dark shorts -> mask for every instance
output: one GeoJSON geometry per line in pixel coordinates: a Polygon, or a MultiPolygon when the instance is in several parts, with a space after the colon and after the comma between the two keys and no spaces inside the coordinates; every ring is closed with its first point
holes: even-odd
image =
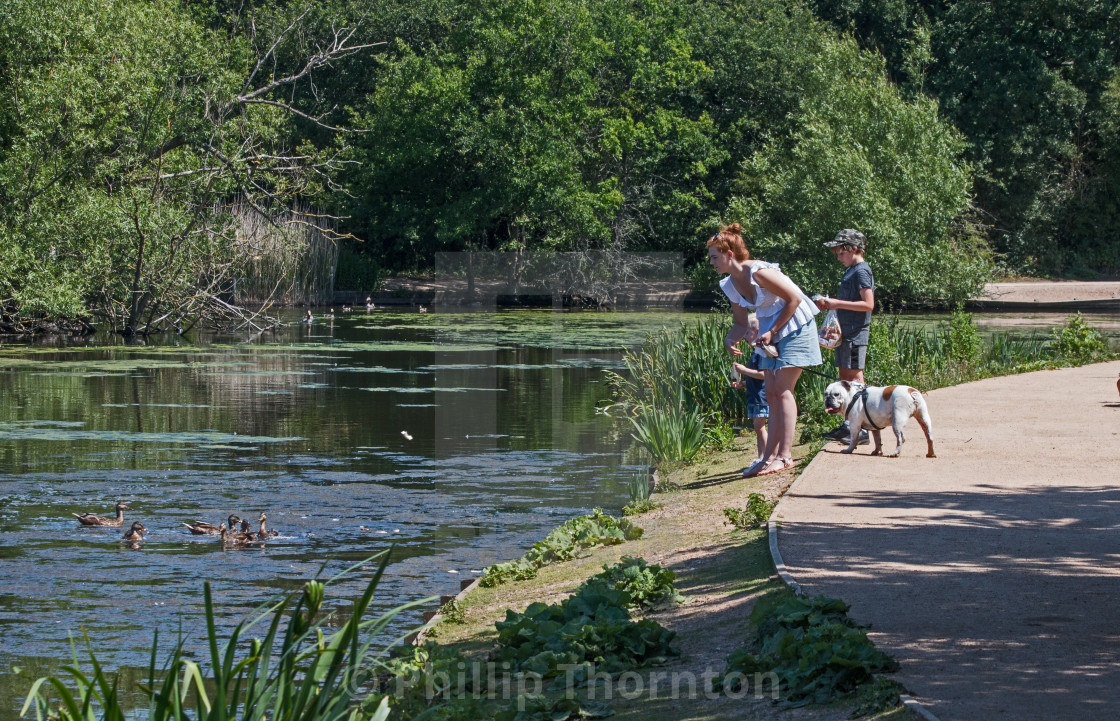
{"type": "Polygon", "coordinates": [[[836,364],[838,368],[847,369],[853,369],[862,370],[865,366],[867,345],[854,345],[843,339],[840,344],[834,349],[836,364]]]}

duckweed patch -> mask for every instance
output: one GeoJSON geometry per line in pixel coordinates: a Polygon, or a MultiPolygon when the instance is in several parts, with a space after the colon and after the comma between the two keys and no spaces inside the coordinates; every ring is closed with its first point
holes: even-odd
{"type": "Polygon", "coordinates": [[[534,544],[528,552],[514,561],[492,565],[485,569],[479,584],[485,587],[493,587],[509,581],[525,580],[535,577],[538,569],[543,566],[575,558],[583,551],[600,545],[613,545],[640,538],[643,530],[626,519],[619,519],[603,513],[601,509],[595,509],[592,514],[571,519],[553,531],[544,539],[534,544]]]}

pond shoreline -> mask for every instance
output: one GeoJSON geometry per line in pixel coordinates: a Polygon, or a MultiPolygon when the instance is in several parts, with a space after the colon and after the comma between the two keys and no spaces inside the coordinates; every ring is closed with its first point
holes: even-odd
{"type": "MultiPolygon", "coordinates": [[[[741,531],[727,524],[723,508],[744,506],[750,493],[762,493],[769,501],[778,501],[800,474],[805,464],[767,477],[745,479],[740,475],[744,460],[754,452],[754,435],[742,434],[724,451],[714,451],[666,475],[660,486],[667,490],[650,497],[661,505],[653,510],[627,518],[645,531],[640,539],[593,549],[580,558],[541,568],[535,578],[489,588],[473,585],[458,595],[455,621],[436,614],[425,626],[422,639],[444,645],[458,644],[471,657],[486,656],[496,640],[495,622],[504,619],[507,609],[521,611],[534,601],[559,602],[592,576],[626,556],[639,556],[676,573],[676,588],[688,598],[684,605],[644,616],[677,633],[683,655],[662,666],[641,668],[626,673],[646,679],[640,686],[652,692],[657,677],[711,677],[724,671],[726,656],[746,642],[750,631],[748,619],[755,602],[770,593],[784,593],[785,586],[773,568],[767,526],[741,531]]],[[[613,717],[621,721],[654,718],[730,721],[747,716],[763,721],[791,718],[789,713],[768,698],[733,698],[720,694],[673,697],[649,693],[627,698],[619,679],[613,691],[598,689],[604,699],[613,693],[613,717]]],[[[856,702],[852,698],[797,710],[799,721],[838,721],[848,718],[856,702]]],[[[916,721],[919,717],[902,706],[875,718],[893,721],[916,721]]],[[[807,463],[817,452],[817,443],[795,447],[795,455],[807,463]]]]}
{"type": "MultiPolygon", "coordinates": [[[[572,294],[555,294],[513,289],[501,282],[478,282],[471,295],[464,280],[455,279],[440,281],[403,277],[387,279],[381,290],[374,293],[363,291],[335,291],[332,304],[361,306],[368,294],[375,305],[386,306],[514,307],[613,308],[711,308],[719,301],[716,293],[695,293],[688,282],[660,281],[623,284],[610,302],[600,302],[588,295],[572,294]]],[[[979,311],[1111,313],[1120,310],[1120,282],[1055,281],[1035,280],[1031,281],[995,282],[986,284],[983,293],[965,302],[966,309],[979,311]]]]}

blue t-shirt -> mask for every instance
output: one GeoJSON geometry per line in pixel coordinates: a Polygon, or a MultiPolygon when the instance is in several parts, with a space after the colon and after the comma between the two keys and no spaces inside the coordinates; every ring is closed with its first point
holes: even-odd
{"type": "MultiPolygon", "coordinates": [[[[862,261],[846,269],[835,297],[840,300],[851,301],[861,301],[860,289],[867,288],[874,290],[874,280],[872,272],[868,264],[862,261]]],[[[854,345],[868,345],[871,311],[838,310],[835,313],[841,329],[842,339],[854,345]]]]}

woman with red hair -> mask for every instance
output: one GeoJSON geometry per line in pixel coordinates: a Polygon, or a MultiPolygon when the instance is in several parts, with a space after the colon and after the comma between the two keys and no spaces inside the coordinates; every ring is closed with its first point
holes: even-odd
{"type": "Polygon", "coordinates": [[[733,323],[725,338],[725,347],[732,356],[743,355],[737,345],[749,334],[749,312],[756,312],[759,329],[755,345],[768,351],[761,358],[760,367],[764,372],[766,396],[770,406],[769,433],[765,451],[759,461],[743,471],[746,477],[776,473],[793,466],[792,450],[797,412],[795,388],[804,367],[822,363],[815,320],[818,309],[779,268],[778,264],[750,259],[738,222],[724,227],[707,242],[710,263],[717,272],[726,275],[720,282],[721,289],[731,302],[733,323]]]}

